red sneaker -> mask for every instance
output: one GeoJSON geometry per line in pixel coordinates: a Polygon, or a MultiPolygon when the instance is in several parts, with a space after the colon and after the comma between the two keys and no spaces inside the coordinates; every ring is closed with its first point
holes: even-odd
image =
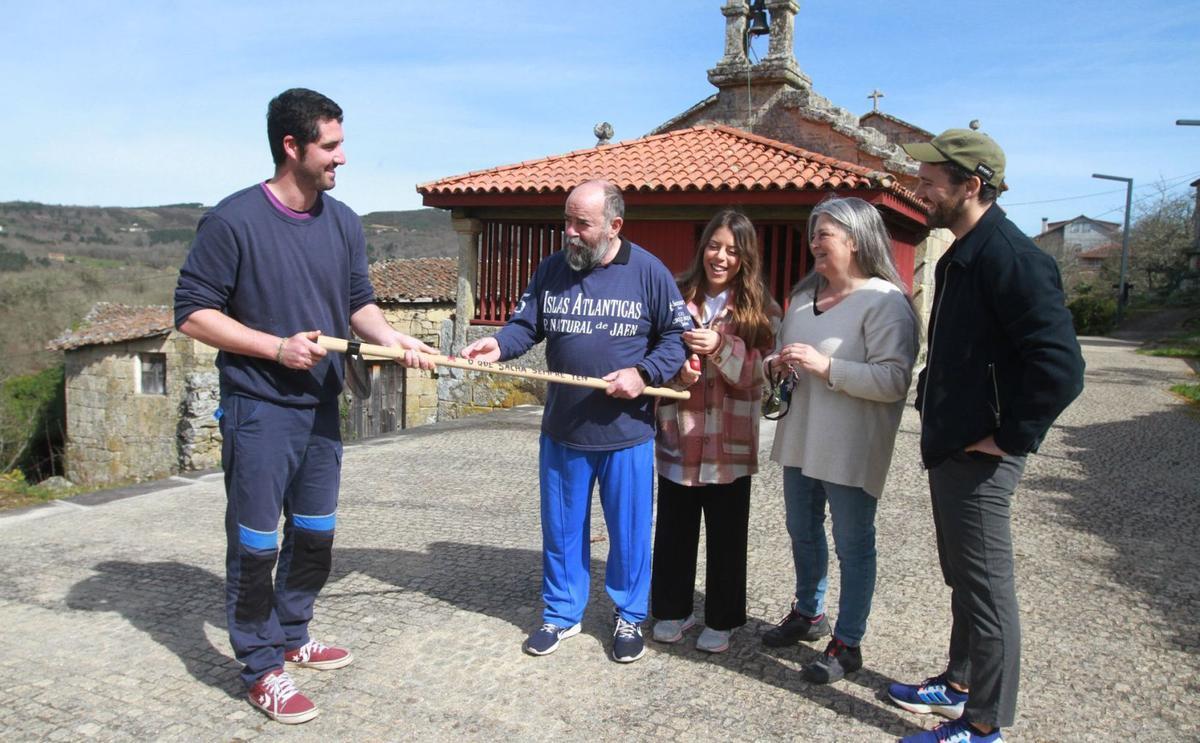
{"type": "Polygon", "coordinates": [[[290,676],[282,669],[276,669],[261,677],[257,681],[249,690],[248,697],[251,704],[265,712],[270,718],[284,724],[301,724],[318,716],[318,709],[311,701],[297,690],[290,676]]]}
{"type": "Polygon", "coordinates": [[[330,670],[339,668],[349,665],[353,660],[352,654],[346,649],[327,646],[315,640],[310,640],[307,644],[295,649],[286,651],[284,655],[285,661],[300,667],[311,668],[321,670],[330,670]]]}

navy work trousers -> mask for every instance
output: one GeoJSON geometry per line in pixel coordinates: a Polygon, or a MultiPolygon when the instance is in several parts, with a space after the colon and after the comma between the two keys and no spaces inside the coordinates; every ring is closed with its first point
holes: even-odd
{"type": "Polygon", "coordinates": [[[330,574],[342,453],[336,398],[317,407],[288,407],[238,395],[222,395],[221,408],[222,453],[227,499],[226,609],[230,639],[237,658],[244,666],[241,677],[248,687],[267,672],[283,666],[284,651],[306,645],[315,599],[330,574]],[[284,518],[282,544],[277,539],[281,514],[284,518]]]}

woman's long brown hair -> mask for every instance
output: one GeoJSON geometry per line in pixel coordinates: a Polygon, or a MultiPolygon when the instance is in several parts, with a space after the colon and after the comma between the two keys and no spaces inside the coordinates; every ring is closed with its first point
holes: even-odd
{"type": "Polygon", "coordinates": [[[688,268],[676,278],[681,293],[687,301],[694,302],[707,285],[707,277],[704,268],[704,254],[714,232],[723,226],[732,231],[739,258],[739,269],[729,282],[735,304],[731,309],[734,323],[733,332],[744,340],[749,348],[767,348],[774,344],[772,327],[766,311],[767,295],[761,276],[762,258],[754,226],[746,216],[736,209],[724,209],[715,215],[705,227],[693,259],[688,268]]]}

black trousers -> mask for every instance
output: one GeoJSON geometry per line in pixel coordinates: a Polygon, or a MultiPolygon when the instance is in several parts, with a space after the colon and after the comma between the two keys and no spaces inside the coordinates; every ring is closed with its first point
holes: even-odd
{"type": "Polygon", "coordinates": [[[715,630],[731,630],[746,623],[747,540],[751,477],[744,476],[728,484],[693,486],[680,485],[660,476],[658,480],[658,504],[652,567],[651,594],[651,613],[658,620],[684,619],[693,612],[700,520],[703,513],[706,533],[705,624],[715,630]]]}
{"type": "Polygon", "coordinates": [[[939,558],[945,582],[951,589],[952,624],[947,675],[951,681],[970,688],[964,714],[972,721],[1002,728],[1014,723],[1020,666],[1020,625],[1015,587],[1010,515],[1012,497],[1025,465],[1025,457],[1006,456],[1002,460],[977,453],[960,453],[929,470],[930,484],[939,558]]]}

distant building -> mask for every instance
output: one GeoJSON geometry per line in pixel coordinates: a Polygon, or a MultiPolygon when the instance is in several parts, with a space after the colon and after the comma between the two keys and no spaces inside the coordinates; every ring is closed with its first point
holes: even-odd
{"type": "Polygon", "coordinates": [[[1098,274],[1107,259],[1121,256],[1121,245],[1113,242],[1107,242],[1095,248],[1082,251],[1074,255],[1074,266],[1080,273],[1091,274],[1098,274]]]}
{"type": "Polygon", "coordinates": [[[65,476],[77,484],[95,487],[161,478],[183,470],[205,469],[219,465],[221,442],[213,414],[218,404],[215,350],[174,330],[172,311],[167,306],[137,307],[102,302],[95,305],[77,329],[67,331],[48,344],[50,349],[64,351],[66,422],[65,476]]]}
{"type": "MultiPolygon", "coordinates": [[[[1081,215],[1071,219],[1053,222],[1043,218],[1041,233],[1032,238],[1035,244],[1058,261],[1064,270],[1070,267],[1072,262],[1083,253],[1087,253],[1114,243],[1119,251],[1121,238],[1121,223],[1094,219],[1081,215]]],[[[1086,260],[1094,259],[1097,254],[1087,256],[1086,260]]]]}
{"type": "MultiPolygon", "coordinates": [[[[99,486],[156,479],[178,472],[219,467],[221,438],[214,414],[219,404],[219,379],[215,364],[216,350],[175,331],[170,306],[131,306],[102,302],[95,305],[77,329],[67,331],[47,345],[51,350],[64,351],[66,423],[66,477],[80,485],[99,486]]],[[[380,261],[368,268],[380,308],[395,327],[437,348],[444,325],[453,314],[457,282],[457,260],[444,258],[380,261]]],[[[368,362],[373,387],[370,399],[356,400],[345,392],[344,433],[350,438],[365,438],[437,420],[437,379],[427,372],[412,370],[390,361],[368,362]]]]}

